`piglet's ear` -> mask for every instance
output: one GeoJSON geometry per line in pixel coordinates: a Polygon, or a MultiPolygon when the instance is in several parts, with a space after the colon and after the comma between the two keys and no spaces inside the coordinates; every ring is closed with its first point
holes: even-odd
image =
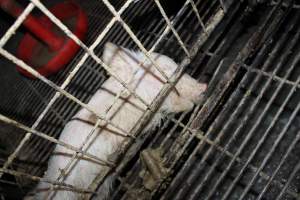
{"type": "Polygon", "coordinates": [[[132,68],[130,62],[130,58],[125,52],[125,48],[120,47],[112,43],[106,43],[104,47],[104,51],[102,56],[103,62],[107,65],[112,69],[113,69],[115,74],[124,81],[127,81],[132,75],[132,68]]]}
{"type": "Polygon", "coordinates": [[[102,57],[103,62],[108,65],[111,65],[112,61],[118,56],[118,51],[122,50],[116,45],[112,43],[108,42],[104,45],[104,51],[102,57]]]}

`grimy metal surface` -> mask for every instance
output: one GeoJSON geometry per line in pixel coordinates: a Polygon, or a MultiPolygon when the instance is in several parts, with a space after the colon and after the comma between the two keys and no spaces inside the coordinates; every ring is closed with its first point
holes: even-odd
{"type": "MultiPolygon", "coordinates": [[[[192,152],[184,163],[183,169],[179,170],[162,198],[164,199],[299,199],[299,178],[299,151],[297,147],[299,126],[297,116],[299,109],[299,93],[297,89],[299,82],[299,69],[295,66],[299,65],[299,10],[295,9],[283,8],[278,6],[272,8],[271,12],[266,12],[266,21],[252,37],[231,66],[228,72],[232,71],[234,79],[224,77],[225,85],[221,91],[230,93],[229,99],[222,100],[222,92],[216,91],[214,100],[221,99],[213,109],[204,105],[203,109],[199,113],[197,124],[202,130],[206,137],[213,141],[213,145],[206,142],[201,135],[199,143],[192,148],[192,152]],[[209,124],[202,123],[205,119],[206,111],[218,109],[218,113],[209,124]],[[230,82],[235,82],[233,87],[230,82]],[[287,82],[292,78],[293,82],[287,82]]],[[[212,106],[214,101],[207,101],[206,105],[212,106]]]]}

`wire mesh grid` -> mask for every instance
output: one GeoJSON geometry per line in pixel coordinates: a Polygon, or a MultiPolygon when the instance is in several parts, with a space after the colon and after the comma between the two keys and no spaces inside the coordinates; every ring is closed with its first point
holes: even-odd
{"type": "MultiPolygon", "coordinates": [[[[228,72],[235,74],[228,77],[224,76],[223,90],[215,92],[215,97],[220,97],[220,102],[216,103],[218,112],[215,117],[204,123],[202,117],[207,116],[206,112],[210,112],[215,101],[207,101],[200,113],[198,122],[204,132],[194,133],[199,141],[190,142],[191,148],[181,166],[167,190],[158,195],[165,199],[299,199],[299,148],[297,148],[299,131],[298,115],[299,103],[298,99],[299,71],[296,66],[299,65],[299,12],[293,4],[284,4],[284,9],[278,4],[269,11],[265,10],[266,19],[252,37],[233,62],[228,72]],[[221,91],[233,91],[227,95],[221,91]],[[186,184],[182,185],[183,180],[186,184]]],[[[220,65],[228,59],[218,52],[213,58],[221,60],[220,65]]]]}
{"type": "MultiPolygon", "coordinates": [[[[41,166],[35,165],[29,166],[24,172],[15,170],[11,168],[16,160],[20,160],[16,157],[23,152],[34,155],[33,163],[38,162],[46,162],[50,147],[49,142],[55,143],[73,151],[73,162],[81,156],[86,156],[102,165],[106,165],[111,167],[116,164],[100,159],[95,156],[88,153],[82,147],[78,148],[58,140],[58,132],[50,133],[54,130],[55,122],[61,124],[58,130],[61,130],[63,126],[68,121],[67,116],[72,116],[76,110],[82,106],[97,116],[98,120],[94,126],[94,131],[101,124],[108,124],[117,129],[120,134],[134,141],[137,134],[145,125],[162,100],[172,88],[175,81],[177,81],[185,66],[190,63],[190,59],[194,57],[200,47],[204,42],[223,16],[222,4],[217,1],[213,1],[212,5],[221,9],[216,14],[216,18],[207,18],[203,21],[198,12],[200,1],[195,3],[191,0],[186,1],[180,11],[186,11],[189,5],[191,12],[196,18],[198,24],[196,28],[199,32],[196,44],[191,47],[185,46],[191,36],[189,36],[183,40],[182,33],[178,33],[175,27],[176,18],[170,19],[158,0],[154,2],[158,8],[162,17],[160,24],[155,37],[160,36],[155,42],[149,42],[149,37],[142,38],[143,33],[139,33],[135,35],[126,20],[130,21],[134,16],[132,12],[141,11],[142,6],[136,6],[134,1],[130,0],[121,5],[116,4],[114,7],[109,1],[103,0],[102,5],[103,13],[107,14],[105,19],[107,23],[94,32],[94,41],[89,41],[85,42],[81,41],[59,20],[50,12],[42,2],[36,0],[32,0],[26,7],[20,16],[6,32],[0,41],[0,54],[6,58],[32,74],[40,80],[32,83],[28,84],[29,80],[24,80],[25,85],[29,86],[33,92],[42,102],[37,113],[35,113],[36,118],[26,122],[10,117],[12,114],[5,111],[0,116],[1,121],[17,127],[27,132],[23,137],[19,138],[19,143],[4,162],[1,171],[1,177],[4,173],[19,177],[29,178],[36,181],[44,181],[68,190],[74,190],[78,192],[89,193],[94,193],[94,189],[79,188],[66,184],[62,181],[49,181],[34,175],[41,171],[41,166]],[[55,78],[47,79],[24,62],[5,49],[6,45],[28,15],[35,7],[41,12],[51,19],[66,35],[72,39],[81,47],[81,51],[69,66],[68,72],[58,74],[55,78]],[[76,82],[71,82],[82,73],[83,68],[93,74],[97,73],[97,84],[90,86],[89,90],[94,90],[106,79],[106,72],[117,79],[125,88],[143,103],[144,103],[147,109],[141,121],[131,133],[126,132],[106,118],[106,116],[96,112],[84,102],[92,94],[78,94],[70,87],[76,87],[76,82]],[[125,82],[115,75],[116,73],[100,59],[99,54],[104,43],[109,38],[113,38],[117,31],[121,31],[125,34],[120,34],[114,39],[119,43],[129,43],[140,49],[153,64],[166,80],[166,84],[155,101],[150,106],[138,96],[134,92],[125,82]],[[182,49],[183,54],[179,52],[181,64],[171,79],[168,78],[156,63],[149,55],[156,49],[160,42],[166,39],[166,36],[173,38],[172,44],[177,41],[177,45],[182,49]],[[67,101],[73,102],[73,107],[63,105],[67,101]],[[148,49],[147,51],[143,43],[147,44],[148,49]],[[123,20],[122,14],[128,12],[125,16],[123,20]],[[45,140],[36,139],[39,137],[45,140]],[[43,93],[39,92],[44,89],[43,93]],[[75,96],[80,96],[80,99],[75,96]]],[[[89,22],[94,24],[100,18],[96,14],[97,3],[90,3],[88,9],[95,10],[89,14],[97,20],[89,22]]],[[[85,81],[89,81],[90,77],[86,76],[76,80],[85,81]]],[[[66,175],[68,168],[62,171],[62,177],[66,175]]],[[[149,6],[149,3],[141,2],[149,6]]],[[[89,136],[92,137],[93,130],[89,136]]],[[[24,99],[23,107],[26,103],[24,99]]],[[[205,5],[211,5],[205,2],[205,5]]],[[[155,22],[152,26],[156,26],[155,22]]]]}

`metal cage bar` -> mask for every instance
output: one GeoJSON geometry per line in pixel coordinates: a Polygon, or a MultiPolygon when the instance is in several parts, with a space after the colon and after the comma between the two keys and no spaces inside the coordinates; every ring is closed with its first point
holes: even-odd
{"type": "MultiPolygon", "coordinates": [[[[220,21],[223,19],[224,13],[222,10],[219,10],[209,21],[207,25],[207,29],[208,33],[211,33],[220,21]]],[[[148,109],[144,114],[144,115],[134,128],[130,131],[135,135],[139,132],[152,115],[154,113],[151,113],[148,109]]],[[[206,41],[207,37],[206,33],[202,32],[199,36],[196,42],[191,49],[190,53],[192,57],[194,57],[198,51],[200,46],[206,41]]],[[[189,64],[190,63],[190,59],[189,58],[185,58],[180,64],[179,66],[171,78],[173,83],[176,83],[180,77],[180,75],[183,71],[183,68],[189,64]]],[[[162,97],[163,98],[157,98],[153,101],[151,105],[157,109],[160,103],[168,93],[169,89],[172,88],[172,85],[166,83],[163,88],[158,95],[162,97]]],[[[99,178],[98,176],[90,186],[90,188],[95,188],[100,184],[102,184],[102,181],[110,171],[108,168],[99,178]]],[[[115,174],[119,173],[119,171],[124,165],[127,161],[122,160],[124,161],[118,165],[116,169],[113,173],[115,174]]],[[[125,149],[127,149],[131,143],[130,141],[126,144],[125,145],[125,149]]]]}
{"type": "MultiPolygon", "coordinates": [[[[291,196],[297,196],[297,194],[296,194],[291,191],[288,192],[294,194],[291,196]]],[[[226,151],[223,150],[222,152],[226,154],[227,154],[226,151]]],[[[238,161],[236,159],[239,157],[234,157],[236,158],[232,159],[238,161]]],[[[255,172],[257,169],[258,168],[255,168],[255,172]]],[[[198,191],[199,187],[198,189],[195,190],[198,191]]],[[[249,166],[250,168],[252,167],[250,166],[249,166]]],[[[194,176],[197,177],[197,175],[194,176]]],[[[206,159],[201,159],[204,160],[206,159]]],[[[280,183],[279,184],[281,187],[280,183]]],[[[190,157],[192,157],[191,155],[190,157]]],[[[200,171],[199,169],[198,171],[200,171]]],[[[273,76],[272,75],[272,77],[273,77],[273,76]]],[[[226,106],[226,105],[225,104],[225,106],[226,106]]],[[[210,147],[210,149],[211,149],[211,148],[210,147]]],[[[203,183],[203,182],[202,181],[202,183],[203,183]]]]}
{"type": "MultiPolygon", "coordinates": [[[[166,122],[164,122],[164,128],[163,126],[156,135],[156,136],[160,135],[166,125],[173,121],[175,124],[169,132],[168,130],[168,133],[166,137],[162,142],[160,145],[161,146],[165,145],[164,144],[171,136],[174,132],[177,126],[183,126],[180,123],[187,114],[188,113],[183,113],[182,115],[181,113],[180,119],[177,120],[173,117],[167,117],[167,118],[166,122]]],[[[164,31],[160,36],[156,43],[159,43],[162,38],[163,40],[164,35],[167,34],[170,30],[169,26],[166,26],[165,30],[164,31]]],[[[197,106],[193,111],[192,116],[191,114],[190,119],[193,119],[193,115],[194,117],[198,111],[200,107],[201,106],[197,106]]],[[[183,11],[181,10],[185,9],[190,2],[190,0],[187,0],[181,9],[178,13],[182,13],[183,11]]],[[[117,194],[123,186],[119,186],[117,191],[114,192],[114,194],[117,194]]],[[[175,25],[176,23],[176,17],[171,23],[175,25]]],[[[209,34],[204,28],[203,30],[206,34],[208,36],[209,34]]],[[[194,12],[189,12],[190,15],[196,11],[194,10],[193,10],[194,12]]],[[[193,120],[189,120],[188,124],[190,124],[192,121],[193,120]]],[[[126,186],[127,189],[130,189],[129,186],[126,186]]],[[[132,173],[131,172],[128,176],[130,177],[132,173]]],[[[195,74],[193,73],[195,72],[191,72],[191,75],[195,74]]],[[[183,130],[182,132],[181,130],[181,134],[184,134],[183,130]]],[[[123,185],[124,181],[120,184],[123,185]]],[[[153,46],[151,49],[152,49],[155,47],[153,46]]],[[[181,28],[182,28],[182,26],[178,27],[181,28]]],[[[185,22],[181,22],[181,24],[183,23],[185,22]]],[[[200,26],[202,27],[201,23],[200,26]]],[[[199,18],[197,16],[195,17],[199,18]]],[[[186,16],[185,20],[187,18],[186,16]]],[[[186,129],[186,127],[183,128],[186,129]]],[[[156,140],[154,139],[153,139],[154,141],[156,140]]],[[[114,197],[111,198],[114,199],[114,197]]],[[[194,14],[197,15],[196,13],[194,14]]],[[[178,17],[180,16],[175,16],[178,17]]],[[[198,13],[198,10],[197,11],[198,13]]]]}
{"type": "MultiPolygon", "coordinates": [[[[60,87],[64,90],[69,84],[83,65],[84,63],[87,59],[89,55],[90,54],[86,53],[83,56],[73,69],[65,80],[60,87]]],[[[106,27],[91,45],[90,48],[93,51],[96,47],[104,38],[108,33],[108,32],[111,28],[116,22],[116,18],[114,17],[113,17],[106,27]]],[[[32,127],[32,128],[36,128],[49,110],[56,101],[61,95],[61,93],[60,92],[56,92],[54,96],[51,99],[46,107],[36,121],[32,127]]],[[[12,162],[14,157],[18,154],[22,146],[30,139],[31,135],[31,133],[27,133],[23,140],[20,143],[16,149],[12,154],[10,159],[8,159],[12,162]]],[[[126,8],[128,8],[129,4],[133,1],[127,1],[120,9],[120,14],[124,12],[126,8]]],[[[4,166],[7,166],[6,167],[10,165],[10,163],[5,163],[4,166]]]]}
{"type": "Polygon", "coordinates": [[[80,153],[96,161],[98,161],[99,164],[104,165],[112,166],[115,164],[108,162],[110,161],[104,161],[95,156],[88,153],[84,153],[79,149],[75,147],[64,142],[58,140],[45,134],[21,124],[14,120],[8,118],[0,114],[0,120],[8,124],[11,124],[28,132],[30,132],[38,136],[65,147],[66,148],[80,153]]]}
{"type": "Polygon", "coordinates": [[[111,125],[121,131],[121,133],[120,134],[125,136],[128,137],[133,137],[129,135],[131,134],[126,133],[126,131],[122,130],[123,129],[119,127],[108,120],[103,116],[96,112],[89,106],[78,99],[66,91],[62,89],[54,83],[43,76],[33,69],[28,65],[21,60],[17,58],[4,49],[0,49],[0,54],[19,66],[23,69],[29,72],[33,75],[38,78],[44,82],[52,88],[64,95],[66,97],[75,102],[92,113],[100,119],[103,120],[104,123],[111,125]]]}
{"type": "MultiPolygon", "coordinates": [[[[280,107],[273,120],[257,145],[255,149],[251,154],[243,168],[240,172],[238,178],[244,171],[244,170],[251,161],[257,152],[259,148],[263,143],[267,137],[270,131],[274,126],[275,123],[278,119],[284,108],[287,104],[288,102],[291,98],[295,91],[296,87],[300,82],[300,78],[298,78],[295,85],[292,87],[289,93],[280,107]]],[[[287,130],[292,121],[295,117],[300,108],[300,104],[298,104],[298,105],[293,112],[288,122],[285,126],[267,155],[259,167],[259,169],[252,178],[245,189],[241,197],[241,198],[244,197],[249,190],[255,179],[256,179],[257,175],[262,169],[265,165],[268,160],[271,156],[279,142],[286,133],[287,130]]],[[[251,133],[256,129],[263,116],[267,113],[266,112],[284,85],[282,81],[277,88],[271,99],[268,103],[263,113],[260,118],[256,122],[252,129],[251,128],[251,133]]],[[[295,60],[285,76],[286,79],[289,76],[299,60],[300,56],[299,54],[299,58],[295,60]]]]}
{"type": "Polygon", "coordinates": [[[267,190],[270,186],[270,185],[279,171],[279,170],[286,160],[288,156],[289,156],[291,152],[295,147],[298,142],[299,142],[300,138],[300,132],[298,132],[295,139],[291,144],[284,155],[274,172],[269,179],[267,183],[264,187],[262,191],[259,195],[257,199],[260,200],[262,199],[267,190]]]}
{"type": "Polygon", "coordinates": [[[278,200],[282,199],[282,198],[284,194],[284,193],[288,193],[289,190],[288,187],[289,186],[291,182],[294,178],[296,174],[300,169],[300,162],[298,162],[298,163],[294,168],[292,172],[284,186],[280,193],[277,197],[276,200],[278,200]]]}
{"type": "MultiPolygon", "coordinates": [[[[71,159],[69,163],[65,168],[61,170],[61,173],[57,179],[57,181],[65,176],[67,176],[70,171],[67,170],[72,168],[72,166],[71,166],[73,162],[78,162],[79,157],[75,154],[74,154],[71,159]]],[[[166,27],[162,34],[161,35],[151,48],[150,47],[149,53],[151,54],[159,44],[165,36],[169,33],[171,27],[167,26],[166,27]]],[[[109,110],[113,106],[120,96],[122,92],[123,92],[127,89],[125,88],[122,90],[116,95],[112,104],[106,112],[106,114],[109,110]]],[[[89,136],[91,136],[92,132],[94,132],[98,125],[97,126],[98,120],[96,124],[93,128],[89,136]]],[[[89,138],[88,136],[83,143],[83,144],[80,148],[80,149],[83,148],[84,144],[89,138]]],[[[146,61],[145,59],[142,64],[141,62],[141,65],[145,64],[145,60],[146,61]]]]}
{"type": "MultiPolygon", "coordinates": [[[[134,138],[134,136],[121,129],[117,125],[113,124],[103,116],[93,111],[93,109],[66,91],[65,89],[72,79],[82,66],[87,58],[91,56],[97,63],[102,65],[108,73],[115,78],[133,95],[143,103],[147,107],[149,112],[140,120],[141,124],[145,123],[148,117],[153,112],[153,108],[157,109],[160,101],[153,102],[153,104],[149,105],[130,88],[125,82],[121,80],[111,68],[104,63],[102,61],[93,51],[96,46],[100,43],[111,28],[116,22],[120,23],[132,39],[160,73],[166,78],[167,83],[158,96],[162,98],[174,87],[174,83],[179,79],[182,69],[178,69],[169,79],[151,57],[150,54],[169,31],[172,30],[180,45],[187,51],[187,50],[179,36],[172,25],[171,21],[165,16],[167,21],[167,25],[159,41],[158,40],[148,52],[126,23],[122,20],[121,15],[128,7],[133,0],[126,1],[122,8],[117,12],[111,4],[106,0],[102,0],[114,16],[110,22],[90,47],[88,47],[80,40],[58,19],[38,0],[31,0],[31,2],[5,34],[5,37],[2,37],[0,41],[1,46],[0,53],[2,55],[30,73],[57,91],[51,99],[42,113],[35,122],[31,129],[26,126],[4,116],[0,114],[0,120],[14,125],[28,132],[15,150],[9,157],[0,171],[5,173],[16,174],[12,171],[7,169],[14,160],[25,144],[30,138],[32,134],[34,134],[47,140],[65,147],[74,151],[73,160],[80,154],[84,155],[99,161],[102,164],[112,166],[115,164],[100,160],[96,157],[87,153],[83,148],[87,140],[92,136],[94,131],[100,123],[108,124],[121,131],[120,134],[126,137],[134,138]],[[65,80],[60,87],[40,74],[25,63],[14,56],[2,48],[9,39],[18,28],[35,6],[42,12],[69,37],[73,40],[86,52],[65,80]],[[38,131],[35,129],[39,124],[55,102],[61,95],[62,95],[68,98],[94,114],[99,118],[96,123],[93,129],[80,148],[76,148],[38,131]]],[[[29,177],[33,179],[42,181],[43,179],[33,176],[29,177]]],[[[63,181],[58,183],[52,182],[53,185],[63,184],[63,181]]],[[[144,125],[139,125],[135,130],[137,131],[144,125]]],[[[183,65],[185,65],[190,62],[188,58],[183,65]]],[[[84,190],[82,192],[90,192],[92,191],[84,190]]],[[[196,12],[196,6],[192,7],[196,12]]],[[[161,12],[165,11],[161,8],[159,8],[161,12]]],[[[202,29],[207,33],[205,27],[202,29]]],[[[196,16],[201,20],[200,15],[196,16]]],[[[119,94],[115,97],[118,98],[119,94]]]]}
{"type": "Polygon", "coordinates": [[[35,5],[34,7],[33,3],[29,3],[22,13],[21,14],[13,24],[6,32],[1,38],[0,41],[0,48],[3,48],[4,46],[11,37],[20,26],[26,18],[30,12],[34,9],[35,5]]]}
{"type": "MultiPolygon", "coordinates": [[[[15,23],[6,33],[1,47],[3,47],[6,42],[26,18],[27,15],[32,11],[34,7],[34,3],[38,4],[39,8],[43,11],[47,13],[47,8],[41,4],[38,0],[30,3],[20,16],[15,22],[15,23]]],[[[48,16],[55,24],[56,19],[56,25],[60,27],[63,31],[83,48],[86,46],[63,24],[53,15],[48,11],[49,15],[48,16]]],[[[63,90],[70,83],[72,79],[78,71],[90,54],[86,53],[81,59],[74,69],[66,79],[60,88],[63,90]]],[[[113,25],[117,21],[115,16],[106,27],[104,31],[102,32],[91,46],[90,48],[85,47],[92,52],[95,48],[103,39],[113,25]]],[[[20,143],[20,144],[9,158],[8,161],[4,164],[3,168],[6,169],[14,159],[22,147],[25,143],[25,142],[29,140],[31,134],[29,132],[20,143]]],[[[37,121],[33,126],[33,128],[37,127],[39,123],[54,103],[59,97],[62,91],[58,91],[50,101],[44,111],[39,117],[37,121]]],[[[128,0],[122,7],[119,12],[120,14],[123,13],[133,0],[128,0]]],[[[2,175],[0,173],[0,178],[2,175]]]]}
{"type": "MultiPolygon", "coordinates": [[[[245,123],[241,123],[239,127],[236,130],[233,135],[235,136],[239,131],[245,124],[247,118],[251,116],[251,115],[254,111],[255,107],[259,102],[261,100],[262,96],[267,89],[270,84],[272,80],[271,77],[270,77],[264,87],[255,101],[251,106],[247,115],[243,121],[245,123]]],[[[272,98],[266,107],[262,114],[257,121],[258,122],[260,121],[270,106],[272,102],[282,87],[278,87],[272,98]]],[[[226,174],[229,170],[233,163],[234,162],[230,162],[230,163],[224,172],[216,183],[214,188],[210,191],[215,191],[214,189],[218,186],[223,177],[225,177],[226,174]]],[[[256,127],[258,123],[256,123],[256,125],[254,125],[241,146],[241,147],[245,147],[248,141],[254,133],[254,131],[256,127]]],[[[257,85],[254,83],[258,83],[258,80],[259,82],[261,75],[260,77],[259,73],[254,82],[251,86],[248,91],[252,91],[257,85]]],[[[229,195],[232,188],[235,184],[238,179],[235,179],[235,180],[232,185],[226,193],[223,198],[226,199],[228,195],[229,195]]],[[[271,57],[275,57],[276,56],[275,52],[274,54],[271,55],[270,59],[268,59],[263,68],[264,70],[268,65],[268,61],[271,61],[271,57]]],[[[282,61],[278,63],[276,69],[273,73],[275,75],[282,65],[281,66],[282,61]]],[[[243,105],[247,97],[247,94],[245,94],[241,101],[242,102],[238,105],[243,105]]],[[[237,157],[241,151],[244,148],[239,148],[238,152],[236,152],[237,157]]],[[[284,41],[280,43],[277,43],[278,47],[281,45],[284,45],[284,41]]],[[[291,72],[293,68],[289,68],[289,73],[286,74],[287,77],[291,72]]],[[[243,168],[240,172],[242,173],[246,168],[243,168]]],[[[278,48],[274,47],[274,53],[278,48]]],[[[250,157],[247,161],[247,163],[251,161],[250,157]]],[[[207,196],[209,197],[214,193],[210,192],[210,195],[207,196]]],[[[242,107],[238,106],[237,111],[242,107]]],[[[232,120],[228,120],[228,125],[231,121],[232,120]]],[[[231,140],[227,143],[230,144],[232,140],[231,140]]],[[[232,114],[233,117],[236,114],[232,114]]],[[[224,126],[227,127],[227,124],[224,126]]],[[[236,137],[231,137],[234,138],[236,137]]]]}
{"type": "Polygon", "coordinates": [[[172,32],[175,36],[182,49],[183,49],[187,56],[190,57],[190,53],[189,52],[185,46],[179,35],[173,26],[170,20],[166,14],[159,1],[160,0],[154,0],[162,15],[166,22],[168,26],[172,31],[172,32]]]}
{"type": "Polygon", "coordinates": [[[74,186],[69,184],[52,181],[47,179],[35,176],[30,175],[28,174],[13,170],[9,169],[6,169],[0,168],[0,172],[5,173],[7,173],[17,177],[25,177],[35,181],[39,181],[47,183],[49,183],[56,186],[56,187],[60,187],[66,190],[68,190],[81,193],[94,193],[94,191],[91,191],[87,189],[74,187],[74,186]]]}
{"type": "MultiPolygon", "coordinates": [[[[232,115],[230,115],[230,119],[228,119],[227,123],[224,125],[222,133],[225,133],[230,123],[236,119],[238,112],[242,107],[243,106],[248,95],[247,96],[247,92],[243,97],[238,107],[237,107],[232,115]]],[[[232,159],[230,163],[216,182],[213,187],[210,191],[209,196],[208,194],[207,199],[211,197],[212,194],[213,196],[213,192],[220,183],[227,173],[237,157],[238,157],[238,153],[239,152],[235,153],[235,157],[232,159]]],[[[214,163],[213,165],[208,172],[199,186],[198,185],[197,191],[201,191],[199,190],[205,185],[203,185],[208,179],[212,174],[215,168],[220,161],[224,156],[220,156],[214,163]]],[[[240,131],[239,130],[245,125],[246,119],[247,118],[245,118],[233,134],[233,135],[227,143],[224,150],[228,150],[230,144],[236,139],[237,135],[240,131]]],[[[250,109],[251,111],[248,112],[246,117],[249,117],[251,113],[253,113],[255,107],[261,98],[261,95],[253,102],[253,103],[250,109]]],[[[253,90],[253,89],[257,84],[260,77],[260,75],[259,75],[255,77],[255,81],[252,83],[250,89],[249,87],[249,91],[253,90]]],[[[220,141],[223,134],[219,134],[215,141],[220,141]]],[[[246,143],[249,139],[252,134],[249,134],[247,138],[245,141],[244,145],[240,146],[244,147],[246,143]]],[[[212,130],[213,132],[213,127],[212,126],[208,132],[208,135],[212,130]]],[[[268,79],[268,84],[265,85],[268,86],[272,79],[268,79]]],[[[206,155],[208,156],[210,152],[209,150],[206,155]]],[[[267,88],[268,87],[264,87],[264,92],[267,88]]],[[[202,160],[204,160],[207,158],[206,156],[202,158],[206,158],[202,160]]],[[[268,65],[264,65],[264,69],[266,66],[268,65]]],[[[278,67],[280,66],[282,65],[278,65],[278,67]]],[[[259,93],[263,94],[263,92],[259,93]]]]}

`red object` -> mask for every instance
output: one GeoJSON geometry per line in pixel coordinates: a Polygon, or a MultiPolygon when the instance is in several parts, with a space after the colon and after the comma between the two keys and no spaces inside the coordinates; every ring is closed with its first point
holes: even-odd
{"type": "MultiPolygon", "coordinates": [[[[17,52],[17,56],[44,76],[48,76],[57,72],[61,69],[73,58],[80,47],[61,30],[54,24],[51,21],[47,16],[35,17],[29,14],[22,24],[33,34],[26,33],[19,45],[17,52]]],[[[49,9],[51,13],[55,15],[59,19],[80,39],[83,40],[87,30],[87,18],[84,12],[73,2],[64,2],[56,5],[49,9]]],[[[22,13],[23,9],[12,0],[0,0],[0,7],[13,16],[17,17],[22,13]]],[[[17,66],[17,70],[29,78],[35,78],[25,70],[17,66]]]]}

